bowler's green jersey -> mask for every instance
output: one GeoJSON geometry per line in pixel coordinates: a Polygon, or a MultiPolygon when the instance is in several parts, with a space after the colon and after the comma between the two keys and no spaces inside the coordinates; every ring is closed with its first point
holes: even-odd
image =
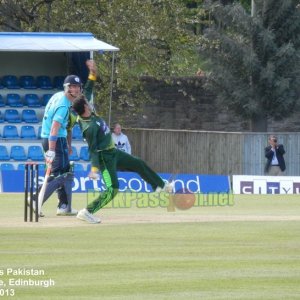
{"type": "Polygon", "coordinates": [[[94,113],[92,113],[90,117],[86,118],[82,117],[78,117],[78,122],[81,128],[83,136],[87,140],[92,166],[95,167],[100,168],[99,163],[99,152],[103,150],[113,149],[115,146],[111,134],[110,130],[105,121],[94,113]]]}

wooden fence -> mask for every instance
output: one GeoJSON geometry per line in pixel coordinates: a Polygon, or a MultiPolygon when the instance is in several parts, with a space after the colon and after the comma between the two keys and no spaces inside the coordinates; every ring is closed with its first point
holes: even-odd
{"type": "MultiPolygon", "coordinates": [[[[234,174],[253,175],[263,175],[266,159],[264,156],[264,149],[268,144],[268,139],[269,133],[251,133],[219,132],[198,131],[143,129],[128,129],[125,131],[131,143],[133,155],[139,156],[158,172],[175,173],[221,174],[230,175],[234,174]]],[[[300,162],[300,134],[296,133],[277,133],[279,143],[283,144],[286,151],[285,157],[287,168],[285,175],[296,176],[300,174],[299,168],[300,162]]]]}

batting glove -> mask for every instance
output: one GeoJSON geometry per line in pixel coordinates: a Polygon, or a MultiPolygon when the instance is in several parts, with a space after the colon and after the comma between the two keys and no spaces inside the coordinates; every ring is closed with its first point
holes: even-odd
{"type": "Polygon", "coordinates": [[[48,150],[45,154],[45,159],[47,164],[51,164],[53,161],[55,157],[55,151],[51,150],[48,150]]]}

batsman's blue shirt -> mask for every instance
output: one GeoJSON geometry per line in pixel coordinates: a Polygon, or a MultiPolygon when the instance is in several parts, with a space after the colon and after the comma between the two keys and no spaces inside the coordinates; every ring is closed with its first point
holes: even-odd
{"type": "Polygon", "coordinates": [[[53,121],[60,122],[61,126],[58,132],[58,137],[67,137],[67,128],[69,117],[69,110],[71,106],[71,103],[65,95],[63,91],[54,94],[50,99],[48,103],[45,108],[44,116],[43,118],[42,125],[41,138],[47,138],[49,137],[53,121]]]}

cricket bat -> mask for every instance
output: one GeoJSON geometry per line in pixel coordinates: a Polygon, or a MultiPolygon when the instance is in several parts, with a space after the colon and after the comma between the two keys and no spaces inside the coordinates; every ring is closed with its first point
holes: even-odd
{"type": "Polygon", "coordinates": [[[50,175],[51,171],[51,164],[48,164],[47,167],[46,173],[45,175],[43,184],[38,196],[38,213],[40,214],[43,203],[43,199],[45,194],[45,192],[47,185],[48,179],[50,175]]]}

